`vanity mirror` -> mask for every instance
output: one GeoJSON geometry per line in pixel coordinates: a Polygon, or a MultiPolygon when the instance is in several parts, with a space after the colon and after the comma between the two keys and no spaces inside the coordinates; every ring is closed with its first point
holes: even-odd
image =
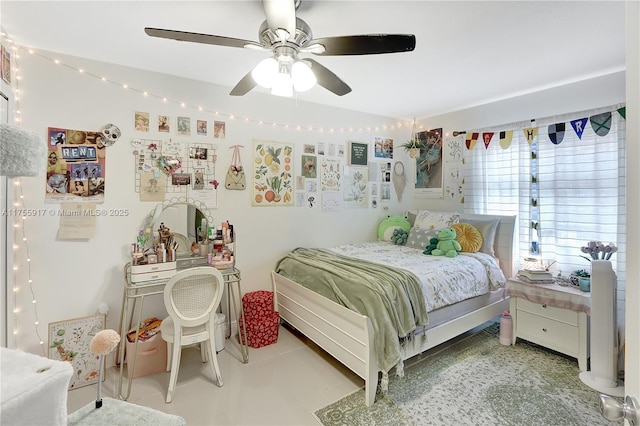
{"type": "Polygon", "coordinates": [[[162,224],[169,229],[173,236],[174,241],[178,244],[177,251],[178,258],[192,255],[191,246],[192,242],[199,241],[207,241],[207,231],[209,226],[213,226],[213,217],[210,210],[201,202],[192,198],[182,197],[173,197],[158,205],[154,208],[144,220],[142,229],[150,228],[155,238],[158,236],[158,230],[162,224]]]}

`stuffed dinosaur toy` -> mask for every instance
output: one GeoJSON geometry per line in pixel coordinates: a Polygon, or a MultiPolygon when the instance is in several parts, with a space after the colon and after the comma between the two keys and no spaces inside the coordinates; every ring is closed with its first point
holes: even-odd
{"type": "Polygon", "coordinates": [[[427,255],[431,255],[434,249],[435,250],[437,247],[437,245],[439,241],[438,238],[431,238],[430,241],[429,245],[427,245],[425,251],[424,249],[423,254],[427,255]]]}
{"type": "Polygon", "coordinates": [[[438,230],[437,233],[438,241],[436,249],[433,250],[431,254],[437,256],[441,256],[443,255],[451,258],[456,257],[458,253],[462,248],[459,242],[455,240],[457,234],[453,228],[444,228],[438,230]]]}

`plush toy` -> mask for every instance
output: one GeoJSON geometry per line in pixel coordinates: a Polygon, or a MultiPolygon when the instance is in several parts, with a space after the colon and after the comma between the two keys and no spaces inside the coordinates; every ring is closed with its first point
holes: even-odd
{"type": "Polygon", "coordinates": [[[434,249],[435,250],[437,247],[437,245],[439,241],[438,238],[434,238],[436,237],[432,238],[431,237],[429,245],[427,245],[425,251],[424,249],[423,254],[427,255],[431,255],[434,249]]]}
{"type": "Polygon", "coordinates": [[[395,229],[404,229],[407,233],[411,229],[411,225],[407,217],[403,216],[387,216],[380,224],[378,228],[378,239],[381,241],[385,241],[392,242],[391,238],[395,229]]]}
{"type": "Polygon", "coordinates": [[[397,228],[393,230],[393,233],[391,237],[391,242],[392,242],[397,245],[405,245],[407,241],[408,237],[408,232],[401,228],[397,228]]]}
{"type": "Polygon", "coordinates": [[[432,251],[431,255],[439,256],[443,255],[451,258],[456,257],[458,253],[462,248],[459,242],[455,240],[456,236],[457,236],[455,230],[452,228],[445,228],[437,230],[438,241],[436,249],[432,251]]]}

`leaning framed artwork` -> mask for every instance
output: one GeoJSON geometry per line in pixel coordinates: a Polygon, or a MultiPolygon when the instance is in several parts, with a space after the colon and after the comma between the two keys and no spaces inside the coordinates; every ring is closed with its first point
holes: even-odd
{"type": "Polygon", "coordinates": [[[94,336],[100,331],[105,329],[106,321],[106,315],[96,315],[81,318],[49,323],[48,337],[49,341],[48,347],[49,351],[48,356],[51,359],[71,362],[74,371],[69,384],[69,390],[97,383],[99,375],[99,357],[94,355],[90,351],[90,343],[94,336]]]}

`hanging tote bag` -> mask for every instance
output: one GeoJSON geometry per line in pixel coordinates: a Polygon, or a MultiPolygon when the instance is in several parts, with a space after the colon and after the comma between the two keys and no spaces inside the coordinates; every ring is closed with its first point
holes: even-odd
{"type": "Polygon", "coordinates": [[[235,145],[230,148],[233,148],[232,158],[232,162],[226,175],[225,180],[225,185],[226,189],[231,190],[246,190],[246,179],[244,170],[241,164],[240,156],[239,145],[235,145]]]}

